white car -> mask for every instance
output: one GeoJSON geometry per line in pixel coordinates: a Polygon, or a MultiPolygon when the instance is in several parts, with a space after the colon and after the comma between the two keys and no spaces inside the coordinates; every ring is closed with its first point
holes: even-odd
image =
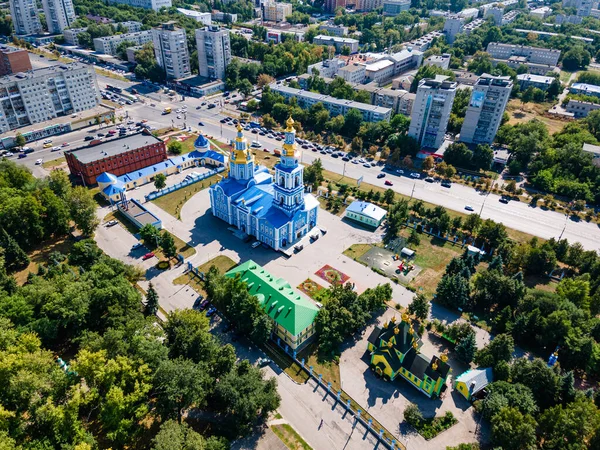
{"type": "Polygon", "coordinates": [[[12,153],[12,152],[8,152],[3,155],[6,157],[11,157],[15,155],[12,153]]]}
{"type": "Polygon", "coordinates": [[[412,177],[418,179],[420,179],[421,175],[417,173],[414,173],[414,172],[409,175],[412,177]]]}
{"type": "Polygon", "coordinates": [[[43,163],[43,159],[39,159],[37,160],[36,160],[35,164],[37,165],[41,165],[43,163]]]}
{"type": "Polygon", "coordinates": [[[47,139],[42,142],[45,144],[51,143],[53,142],[52,139],[47,139]]]}
{"type": "Polygon", "coordinates": [[[257,241],[255,241],[251,246],[253,249],[259,247],[261,244],[261,242],[257,241]]]}
{"type": "Polygon", "coordinates": [[[62,148],[59,146],[53,146],[51,150],[53,152],[58,151],[62,148]]]}

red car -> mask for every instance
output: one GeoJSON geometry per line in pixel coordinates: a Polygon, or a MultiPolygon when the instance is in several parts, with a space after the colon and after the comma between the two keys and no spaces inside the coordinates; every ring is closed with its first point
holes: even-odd
{"type": "Polygon", "coordinates": [[[142,257],[143,260],[147,260],[155,256],[155,254],[151,252],[146,254],[142,257]]]}
{"type": "Polygon", "coordinates": [[[385,185],[392,186],[393,184],[390,180],[386,180],[384,183],[385,185]]]}

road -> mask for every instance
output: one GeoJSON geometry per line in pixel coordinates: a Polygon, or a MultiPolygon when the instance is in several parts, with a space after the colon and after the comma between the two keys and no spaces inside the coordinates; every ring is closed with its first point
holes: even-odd
{"type": "MultiPolygon", "coordinates": [[[[377,175],[382,171],[381,167],[367,168],[307,150],[303,152],[302,163],[309,164],[319,157],[322,161],[324,169],[356,179],[362,176],[364,182],[384,187],[384,180],[393,181],[392,189],[397,192],[460,212],[465,212],[465,206],[469,205],[485,219],[489,218],[508,227],[546,239],[563,237],[572,242],[580,242],[586,250],[600,250],[600,233],[597,225],[583,221],[577,222],[571,220],[561,213],[535,208],[521,202],[513,201],[508,204],[499,203],[500,196],[493,194],[485,195],[468,186],[453,184],[451,188],[444,188],[438,183],[431,184],[424,181],[394,174],[387,174],[385,179],[377,179],[377,175]]],[[[118,115],[128,114],[135,120],[147,119],[149,124],[158,128],[173,125],[183,127],[184,124],[194,130],[200,129],[206,134],[224,141],[235,138],[236,131],[233,126],[221,124],[220,120],[228,114],[219,107],[207,111],[206,106],[199,110],[195,109],[205,100],[187,97],[185,101],[172,101],[165,95],[155,92],[141,97],[146,100],[145,104],[137,103],[119,110],[118,115]],[[168,106],[177,109],[185,104],[188,108],[187,114],[180,119],[176,119],[176,114],[162,115],[163,109],[168,106]],[[204,126],[198,126],[198,122],[202,122],[204,126]]],[[[19,161],[31,168],[36,176],[41,176],[47,172],[34,164],[36,159],[42,158],[46,161],[60,157],[62,152],[52,152],[47,149],[37,151],[32,155],[19,161]]],[[[72,148],[82,143],[87,131],[82,130],[53,138],[56,143],[70,142],[72,148]]],[[[98,75],[98,83],[103,89],[107,83],[127,89],[135,85],[140,92],[144,92],[144,85],[116,80],[98,75]]],[[[259,140],[265,149],[271,152],[276,148],[280,148],[282,143],[260,135],[259,140]]],[[[35,67],[49,63],[32,54],[32,63],[35,67]]],[[[256,139],[257,135],[247,133],[248,140],[256,139]]]]}

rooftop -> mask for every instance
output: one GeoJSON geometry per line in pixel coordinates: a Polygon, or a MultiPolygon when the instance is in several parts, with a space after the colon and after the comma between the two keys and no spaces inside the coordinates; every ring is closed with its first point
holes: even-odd
{"type": "Polygon", "coordinates": [[[7,45],[0,45],[0,52],[2,53],[6,53],[25,52],[26,50],[19,48],[7,45]]]}
{"type": "Polygon", "coordinates": [[[456,378],[455,382],[463,382],[467,387],[472,395],[473,395],[485,388],[488,384],[492,382],[493,380],[492,368],[486,368],[484,369],[475,369],[469,370],[463,373],[456,378]]]}
{"type": "Polygon", "coordinates": [[[376,221],[382,220],[386,216],[387,211],[373,204],[366,202],[355,200],[347,207],[346,211],[348,211],[366,216],[376,221]]]}
{"type": "Polygon", "coordinates": [[[354,44],[354,43],[358,44],[360,42],[359,41],[355,39],[342,37],[332,36],[323,35],[319,35],[314,38],[315,39],[327,41],[333,41],[337,43],[343,43],[354,44]]]}
{"type": "Polygon", "coordinates": [[[392,61],[384,59],[367,64],[366,69],[368,71],[378,71],[394,65],[392,61]]]}
{"type": "Polygon", "coordinates": [[[583,146],[583,151],[591,153],[593,153],[595,157],[600,157],[600,146],[584,143],[583,146]]]}
{"type": "Polygon", "coordinates": [[[573,90],[588,92],[596,94],[600,94],[600,86],[584,83],[574,83],[571,87],[570,89],[575,89],[573,90]]]}
{"type": "Polygon", "coordinates": [[[112,156],[114,156],[136,149],[146,146],[162,142],[161,140],[144,131],[136,134],[109,140],[96,145],[69,150],[64,153],[71,153],[76,159],[85,164],[112,156]]]}
{"type": "Polygon", "coordinates": [[[539,75],[535,75],[526,73],[525,74],[521,74],[517,75],[517,79],[520,81],[530,81],[538,83],[551,84],[554,80],[556,78],[539,75]]]}
{"type": "Polygon", "coordinates": [[[249,293],[257,297],[266,314],[293,336],[297,336],[312,324],[318,312],[316,305],[302,296],[299,292],[294,289],[282,278],[277,279],[254,261],[249,260],[226,273],[226,277],[234,277],[238,274],[247,285],[249,293]]]}
{"type": "Polygon", "coordinates": [[[35,78],[60,74],[76,70],[88,70],[89,66],[88,65],[76,62],[77,63],[59,64],[25,72],[21,72],[5,76],[0,78],[0,84],[12,82],[16,82],[35,78]]]}

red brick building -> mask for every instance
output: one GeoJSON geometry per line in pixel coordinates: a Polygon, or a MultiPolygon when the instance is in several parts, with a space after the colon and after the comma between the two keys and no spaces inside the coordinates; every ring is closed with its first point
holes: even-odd
{"type": "Polygon", "coordinates": [[[25,72],[32,69],[32,67],[28,53],[26,50],[6,45],[0,45],[0,76],[12,74],[12,73],[25,72]]]}
{"type": "Polygon", "coordinates": [[[70,172],[75,177],[83,180],[86,185],[95,185],[97,176],[105,172],[118,176],[156,164],[167,159],[165,143],[148,132],[144,131],[136,134],[109,140],[98,144],[71,150],[65,151],[65,155],[70,172]]]}

